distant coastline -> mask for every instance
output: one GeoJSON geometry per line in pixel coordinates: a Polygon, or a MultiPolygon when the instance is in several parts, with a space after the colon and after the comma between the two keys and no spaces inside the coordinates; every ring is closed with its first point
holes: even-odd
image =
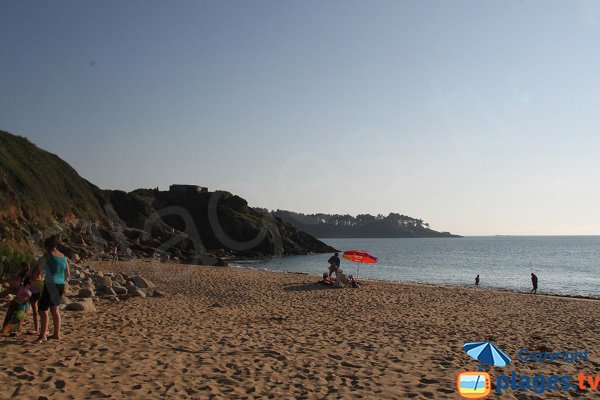
{"type": "Polygon", "coordinates": [[[360,214],[356,216],[347,215],[317,213],[313,214],[305,214],[284,210],[271,211],[272,215],[311,235],[320,238],[458,238],[462,236],[443,231],[441,232],[431,229],[428,223],[420,219],[396,213],[391,213],[386,216],[380,215],[360,214]]]}

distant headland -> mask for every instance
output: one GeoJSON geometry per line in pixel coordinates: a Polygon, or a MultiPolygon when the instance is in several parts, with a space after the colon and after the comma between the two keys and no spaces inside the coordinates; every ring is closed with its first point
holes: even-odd
{"type": "Polygon", "coordinates": [[[283,210],[272,211],[273,215],[303,231],[320,238],[426,238],[439,237],[456,238],[461,236],[445,232],[440,232],[430,229],[429,224],[422,220],[395,213],[391,213],[386,216],[380,215],[360,214],[356,216],[318,213],[309,215],[283,210]]]}

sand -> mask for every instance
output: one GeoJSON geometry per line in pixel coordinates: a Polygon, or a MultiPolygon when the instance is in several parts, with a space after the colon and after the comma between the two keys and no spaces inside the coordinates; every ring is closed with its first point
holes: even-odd
{"type": "MultiPolygon", "coordinates": [[[[463,342],[491,340],[516,361],[504,368],[487,368],[493,373],[578,375],[579,371],[600,374],[599,301],[544,296],[466,288],[379,282],[368,282],[359,289],[334,289],[317,285],[318,276],[270,272],[236,268],[189,266],[139,261],[112,266],[108,263],[89,264],[93,269],[105,271],[138,272],[153,281],[167,296],[159,298],[132,298],[116,303],[98,300],[96,313],[61,312],[64,318],[64,340],[32,345],[33,337],[0,338],[0,398],[51,399],[113,398],[284,399],[435,399],[458,398],[455,381],[459,370],[476,370],[477,363],[462,351],[463,342]],[[591,360],[581,363],[535,363],[516,360],[519,348],[557,351],[588,348],[591,360]]],[[[579,394],[574,391],[536,394],[530,391],[507,390],[502,399],[572,398],[579,394]]],[[[580,398],[591,398],[593,393],[585,392],[580,398]]],[[[30,316],[24,329],[31,328],[30,316]]]]}

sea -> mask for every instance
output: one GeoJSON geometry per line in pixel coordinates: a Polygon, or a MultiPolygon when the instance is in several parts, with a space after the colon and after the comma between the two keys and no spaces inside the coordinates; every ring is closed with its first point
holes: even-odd
{"type": "MultiPolygon", "coordinates": [[[[491,236],[487,237],[441,238],[394,238],[320,239],[340,251],[358,249],[367,251],[379,258],[377,264],[357,264],[342,258],[341,269],[347,274],[351,274],[358,278],[391,281],[428,283],[445,285],[474,286],[476,275],[480,274],[480,287],[525,292],[531,291],[531,272],[535,273],[539,279],[538,292],[548,294],[600,297],[600,236],[491,236]]],[[[301,256],[287,256],[235,262],[238,266],[276,271],[299,272],[320,275],[328,269],[327,259],[333,254],[316,254],[301,256]]]]}

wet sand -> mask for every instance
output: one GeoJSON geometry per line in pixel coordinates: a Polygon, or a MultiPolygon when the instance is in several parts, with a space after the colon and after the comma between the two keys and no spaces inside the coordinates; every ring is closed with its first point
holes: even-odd
{"type": "MultiPolygon", "coordinates": [[[[131,273],[138,272],[153,282],[167,295],[157,298],[130,298],[114,303],[101,299],[96,302],[97,313],[64,312],[64,340],[32,345],[34,337],[0,338],[0,398],[54,399],[108,398],[295,399],[440,399],[457,398],[456,379],[458,371],[476,370],[477,363],[462,351],[463,342],[491,340],[514,360],[506,368],[489,368],[490,374],[551,375],[600,374],[599,301],[455,287],[379,282],[367,282],[359,289],[334,289],[318,285],[316,276],[235,268],[191,266],[138,261],[127,263],[83,263],[96,270],[131,273]],[[550,364],[519,361],[516,354],[523,348],[541,351],[590,350],[590,361],[574,364],[561,361],[550,364]]],[[[568,391],[540,394],[508,389],[502,399],[590,398],[596,393],[568,391]]],[[[32,328],[30,315],[24,330],[32,328]]]]}

